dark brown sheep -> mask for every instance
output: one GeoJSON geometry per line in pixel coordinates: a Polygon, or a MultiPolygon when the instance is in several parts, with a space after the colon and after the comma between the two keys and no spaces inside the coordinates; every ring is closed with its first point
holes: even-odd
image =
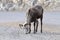
{"type": "Polygon", "coordinates": [[[37,31],[38,25],[38,20],[40,17],[41,25],[41,34],[42,32],[42,24],[43,14],[43,10],[42,6],[37,5],[29,9],[26,15],[27,15],[27,22],[28,23],[24,24],[24,26],[27,30],[26,33],[30,33],[31,31],[31,23],[34,22],[34,33],[38,32],[37,31]]]}

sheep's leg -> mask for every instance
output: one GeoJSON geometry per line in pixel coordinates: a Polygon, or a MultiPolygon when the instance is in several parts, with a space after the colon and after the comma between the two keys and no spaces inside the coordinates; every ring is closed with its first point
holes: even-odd
{"type": "Polygon", "coordinates": [[[30,33],[31,31],[31,24],[27,24],[26,30],[26,34],[30,33]]]}
{"type": "Polygon", "coordinates": [[[42,32],[42,21],[43,17],[42,15],[40,19],[41,21],[41,34],[42,32]]]}
{"type": "Polygon", "coordinates": [[[38,25],[38,20],[35,20],[34,23],[34,33],[38,32],[37,31],[38,25]]]}
{"type": "Polygon", "coordinates": [[[29,25],[29,34],[31,31],[31,22],[29,25]]]}
{"type": "Polygon", "coordinates": [[[26,30],[26,35],[28,32],[28,24],[26,22],[24,25],[24,29],[26,30]]]}
{"type": "Polygon", "coordinates": [[[34,23],[34,34],[35,32],[35,21],[34,23]]]}
{"type": "Polygon", "coordinates": [[[38,20],[36,20],[36,31],[37,33],[38,25],[38,20]]]}

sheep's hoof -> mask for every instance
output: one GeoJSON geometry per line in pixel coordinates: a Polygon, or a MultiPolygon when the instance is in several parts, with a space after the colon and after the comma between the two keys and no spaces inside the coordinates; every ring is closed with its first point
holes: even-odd
{"type": "Polygon", "coordinates": [[[36,34],[37,31],[32,32],[35,34],[36,34]]]}
{"type": "Polygon", "coordinates": [[[31,34],[29,32],[25,34],[31,34]]]}
{"type": "Polygon", "coordinates": [[[32,32],[30,31],[28,32],[26,32],[26,34],[30,34],[32,32]]]}

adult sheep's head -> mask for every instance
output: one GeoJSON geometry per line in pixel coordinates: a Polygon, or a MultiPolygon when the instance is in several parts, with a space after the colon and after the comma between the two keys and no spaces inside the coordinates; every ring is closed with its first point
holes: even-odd
{"type": "Polygon", "coordinates": [[[24,30],[28,29],[28,24],[26,22],[23,24],[19,24],[20,29],[26,29],[24,30]]]}
{"type": "Polygon", "coordinates": [[[27,31],[29,28],[27,23],[22,24],[24,25],[19,24],[20,28],[21,31],[22,29],[24,33],[27,33],[27,31]]]}

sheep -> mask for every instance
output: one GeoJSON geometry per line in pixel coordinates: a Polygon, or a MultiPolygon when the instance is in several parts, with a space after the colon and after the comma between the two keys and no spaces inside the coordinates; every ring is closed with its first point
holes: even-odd
{"type": "Polygon", "coordinates": [[[26,24],[25,22],[24,26],[26,29],[26,34],[31,33],[31,23],[34,22],[34,33],[36,33],[38,28],[38,19],[40,19],[41,23],[41,34],[42,32],[42,26],[43,14],[43,7],[39,5],[37,5],[35,6],[31,8],[30,7],[27,13],[26,12],[27,19],[26,24]]]}

